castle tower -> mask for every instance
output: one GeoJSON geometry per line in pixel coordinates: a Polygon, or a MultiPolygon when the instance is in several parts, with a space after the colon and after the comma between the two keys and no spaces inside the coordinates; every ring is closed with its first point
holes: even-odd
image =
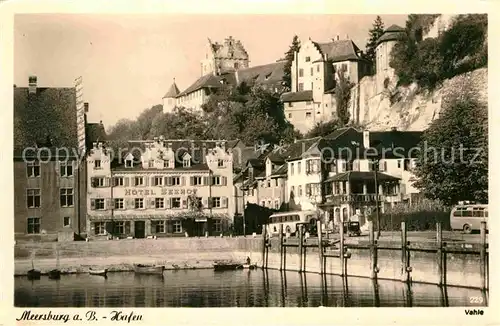
{"type": "Polygon", "coordinates": [[[176,105],[176,98],[177,96],[180,92],[175,82],[175,77],[173,83],[163,98],[163,113],[171,113],[175,107],[176,105]]]}
{"type": "Polygon", "coordinates": [[[201,75],[203,76],[211,73],[215,75],[247,68],[249,67],[249,56],[242,44],[240,40],[236,40],[230,36],[225,39],[223,43],[213,42],[209,39],[206,49],[205,56],[201,61],[201,75]]]}

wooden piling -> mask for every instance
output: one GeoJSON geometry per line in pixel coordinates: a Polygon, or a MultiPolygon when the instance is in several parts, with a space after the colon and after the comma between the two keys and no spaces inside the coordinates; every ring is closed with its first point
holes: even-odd
{"type": "Polygon", "coordinates": [[[486,222],[481,222],[480,229],[480,241],[481,245],[480,252],[480,269],[481,279],[482,289],[486,289],[487,285],[487,277],[486,272],[487,274],[486,263],[486,222]]]}
{"type": "Polygon", "coordinates": [[[299,248],[299,273],[301,273],[303,269],[303,265],[302,267],[303,261],[302,257],[303,253],[303,244],[304,238],[303,229],[303,225],[299,224],[299,248]]]}
{"type": "Polygon", "coordinates": [[[266,257],[266,244],[267,230],[266,225],[262,225],[262,268],[263,270],[266,266],[265,267],[266,257]]]}
{"type": "Polygon", "coordinates": [[[321,221],[317,221],[318,239],[318,245],[319,259],[320,269],[320,273],[323,274],[325,269],[324,266],[323,248],[322,237],[322,225],[321,221]]]}
{"type": "Polygon", "coordinates": [[[409,282],[410,280],[410,273],[409,275],[410,269],[410,256],[408,251],[407,232],[406,224],[403,220],[403,222],[401,222],[401,265],[402,263],[401,272],[402,270],[401,280],[405,282],[409,282]]]}
{"type": "Polygon", "coordinates": [[[339,250],[339,254],[341,266],[341,273],[340,275],[344,276],[345,274],[345,267],[344,248],[344,229],[343,218],[340,224],[340,235],[339,250]]]}
{"type": "Polygon", "coordinates": [[[436,230],[437,252],[436,257],[438,269],[438,282],[439,286],[444,284],[443,265],[443,250],[442,231],[442,227],[440,222],[436,223],[436,230]]]}
{"type": "Polygon", "coordinates": [[[280,224],[279,227],[279,241],[280,245],[279,249],[280,253],[280,265],[279,270],[282,271],[283,269],[283,250],[284,246],[283,235],[283,224],[280,224]]]}
{"type": "Polygon", "coordinates": [[[373,279],[377,278],[378,269],[377,265],[377,261],[378,257],[376,240],[375,239],[374,226],[372,221],[369,221],[369,237],[370,249],[371,271],[371,278],[373,279]]]}

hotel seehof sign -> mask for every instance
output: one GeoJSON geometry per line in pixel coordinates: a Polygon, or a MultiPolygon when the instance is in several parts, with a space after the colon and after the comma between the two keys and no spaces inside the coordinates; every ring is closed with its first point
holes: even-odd
{"type": "Polygon", "coordinates": [[[126,188],[124,191],[124,196],[139,197],[144,197],[167,196],[177,196],[175,195],[183,196],[196,195],[198,189],[194,188],[190,188],[172,189],[173,188],[149,189],[126,188]]]}

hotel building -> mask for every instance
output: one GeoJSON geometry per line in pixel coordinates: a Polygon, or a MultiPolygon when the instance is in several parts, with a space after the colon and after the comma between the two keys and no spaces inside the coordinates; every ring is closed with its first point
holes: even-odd
{"type": "Polygon", "coordinates": [[[147,141],[129,142],[136,148],[120,155],[103,143],[94,143],[87,160],[88,177],[87,216],[87,226],[91,238],[127,237],[142,238],[147,237],[186,236],[220,235],[230,228],[234,215],[233,170],[233,154],[226,141],[200,141],[166,140],[161,137],[147,141]]]}

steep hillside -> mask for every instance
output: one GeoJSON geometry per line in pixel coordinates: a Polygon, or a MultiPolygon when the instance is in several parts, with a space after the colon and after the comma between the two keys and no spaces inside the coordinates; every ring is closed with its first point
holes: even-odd
{"type": "Polygon", "coordinates": [[[414,131],[425,130],[433,120],[437,118],[441,109],[441,105],[443,97],[452,92],[459,92],[462,88],[467,86],[471,87],[478,93],[481,100],[487,102],[488,83],[487,80],[487,67],[457,76],[444,82],[443,85],[430,94],[417,94],[417,85],[413,84],[407,87],[391,87],[376,95],[370,96],[373,81],[367,80],[361,83],[360,88],[359,108],[354,114],[359,123],[365,126],[370,130],[388,130],[395,126],[400,130],[405,130],[414,131]]]}

